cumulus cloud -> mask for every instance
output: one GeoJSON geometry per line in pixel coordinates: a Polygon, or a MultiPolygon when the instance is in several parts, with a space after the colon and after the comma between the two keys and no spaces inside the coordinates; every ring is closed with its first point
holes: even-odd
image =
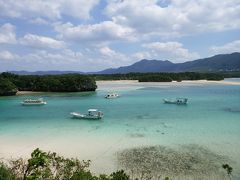
{"type": "Polygon", "coordinates": [[[0,43],[5,43],[12,44],[16,43],[15,27],[16,26],[11,25],[13,24],[7,23],[5,25],[4,23],[1,27],[0,25],[0,43]]]}
{"type": "MultiPolygon", "coordinates": [[[[150,51],[148,52],[142,52],[142,58],[148,58],[165,60],[166,59],[176,62],[181,62],[189,60],[193,60],[198,58],[200,57],[198,53],[194,52],[188,52],[190,51],[182,46],[184,45],[178,42],[153,42],[151,43],[144,44],[142,45],[145,49],[146,48],[150,51]],[[146,55],[149,57],[144,57],[144,55],[146,55]]],[[[141,56],[141,52],[139,52],[140,54],[141,56]]]]}
{"type": "MultiPolygon", "coordinates": [[[[131,63],[131,59],[124,54],[116,51],[112,49],[107,46],[106,46],[99,48],[99,55],[102,60],[103,61],[104,61],[107,66],[112,68],[113,67],[117,67],[129,64],[129,60],[131,63]]],[[[104,66],[103,67],[104,69],[104,66]]]]}
{"type": "MultiPolygon", "coordinates": [[[[0,52],[0,60],[6,60],[1,62],[4,64],[7,68],[8,66],[8,70],[29,70],[29,66],[31,71],[44,70],[81,70],[82,67],[84,67],[86,62],[83,61],[83,56],[81,52],[75,52],[69,49],[64,49],[64,50],[57,52],[52,52],[45,50],[37,50],[33,51],[30,53],[19,55],[21,54],[14,54],[7,51],[0,52]],[[10,61],[5,61],[7,60],[12,60],[10,61]]],[[[0,71],[5,71],[4,67],[0,67],[0,71]]]]}
{"type": "MultiPolygon", "coordinates": [[[[100,48],[96,48],[88,49],[86,52],[74,51],[70,49],[62,49],[61,51],[39,50],[35,50],[30,53],[24,54],[22,55],[18,54],[14,54],[8,51],[0,51],[0,60],[5,60],[1,62],[7,67],[11,67],[7,70],[26,70],[27,67],[31,67],[31,71],[44,70],[69,70],[90,72],[99,71],[100,69],[104,69],[112,67],[117,67],[121,65],[128,64],[128,60],[125,55],[114,50],[108,47],[102,47],[100,48]],[[6,61],[10,59],[12,61],[6,61]]],[[[0,67],[0,71],[5,69],[2,68],[4,67],[0,67]]]]}
{"type": "Polygon", "coordinates": [[[90,12],[94,6],[98,4],[99,0],[65,0],[47,0],[49,1],[43,0],[22,0],[18,1],[14,0],[0,0],[0,16],[5,16],[17,18],[33,18],[33,19],[41,17],[51,20],[61,19],[62,15],[67,15],[78,18],[82,19],[86,19],[90,18],[90,12]]]}
{"type": "Polygon", "coordinates": [[[5,16],[17,18],[27,18],[44,17],[50,19],[56,19],[61,17],[61,14],[59,10],[60,6],[60,4],[53,0],[48,1],[40,0],[23,0],[19,1],[11,0],[5,1],[7,0],[0,0],[0,14],[1,16],[5,16]]]}
{"type": "Polygon", "coordinates": [[[134,40],[133,31],[131,28],[124,27],[115,23],[111,21],[103,21],[103,22],[96,24],[81,25],[75,26],[74,25],[70,23],[60,24],[56,24],[55,26],[55,30],[60,33],[59,38],[60,38],[81,43],[84,42],[94,42],[106,42],[118,40],[127,40],[129,41],[134,40]]]}
{"type": "Polygon", "coordinates": [[[142,1],[136,0],[112,1],[108,0],[108,5],[106,9],[106,14],[113,18],[115,22],[121,25],[136,29],[137,32],[141,34],[146,36],[153,35],[157,35],[165,38],[168,37],[174,37],[200,33],[207,32],[213,32],[240,28],[240,23],[239,19],[240,15],[240,5],[239,1],[234,0],[226,1],[210,0],[212,1],[182,0],[173,0],[169,1],[166,6],[159,6],[160,1],[156,0],[150,0],[142,1]]]}
{"type": "Polygon", "coordinates": [[[131,57],[137,60],[148,59],[152,59],[153,56],[148,52],[144,51],[140,52],[137,52],[131,55],[131,57]]]}
{"type": "Polygon", "coordinates": [[[39,18],[32,19],[29,21],[30,23],[38,25],[47,25],[50,23],[48,21],[42,18],[38,17],[39,18]]]}
{"type": "Polygon", "coordinates": [[[64,14],[79,18],[84,19],[89,19],[90,17],[90,12],[94,6],[96,6],[99,2],[99,0],[65,0],[61,0],[61,2],[60,11],[64,14]]]}
{"type": "Polygon", "coordinates": [[[65,43],[63,41],[59,41],[49,37],[35,35],[31,34],[28,34],[19,40],[20,44],[26,45],[31,47],[40,48],[45,48],[60,49],[65,47],[65,43]]]}
{"type": "Polygon", "coordinates": [[[221,54],[227,53],[240,52],[240,40],[237,40],[223,45],[221,46],[213,46],[209,49],[213,52],[216,53],[223,53],[221,54]]]}
{"type": "Polygon", "coordinates": [[[4,50],[5,51],[0,51],[0,60],[13,60],[18,58],[18,55],[16,55],[8,51],[4,50]]]}

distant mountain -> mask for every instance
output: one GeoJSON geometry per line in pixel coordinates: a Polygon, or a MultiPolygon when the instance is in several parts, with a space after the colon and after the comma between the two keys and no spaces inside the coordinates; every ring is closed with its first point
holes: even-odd
{"type": "Polygon", "coordinates": [[[74,73],[75,74],[83,74],[82,72],[76,71],[37,71],[33,72],[27,71],[10,71],[8,72],[20,75],[53,75],[66,74],[70,74],[74,73]]]}
{"type": "Polygon", "coordinates": [[[99,72],[96,74],[111,74],[122,73],[139,72],[143,73],[150,72],[183,72],[187,71],[200,72],[207,72],[228,71],[240,71],[240,53],[235,52],[237,53],[216,55],[212,57],[190,61],[183,63],[173,63],[169,61],[165,60],[166,61],[156,60],[148,60],[144,59],[129,66],[120,67],[115,69],[107,69],[99,72]]]}
{"type": "Polygon", "coordinates": [[[85,73],[78,71],[38,71],[34,72],[22,71],[9,71],[12,73],[23,75],[48,75],[67,74],[71,73],[86,74],[115,74],[119,73],[121,74],[133,72],[147,73],[148,72],[183,72],[187,71],[198,72],[207,72],[230,71],[240,71],[240,53],[236,52],[231,54],[223,54],[217,55],[210,57],[182,63],[173,63],[167,60],[161,61],[163,60],[148,60],[144,59],[135,63],[131,65],[117,68],[112,68],[97,72],[91,72],[85,73]]]}
{"type": "Polygon", "coordinates": [[[138,72],[143,72],[141,73],[148,72],[167,72],[172,70],[175,66],[175,64],[171,62],[166,60],[167,61],[153,60],[148,60],[144,59],[140,61],[133,64],[129,66],[126,66],[115,69],[107,69],[99,72],[97,73],[104,74],[112,74],[121,73],[138,72]]]}

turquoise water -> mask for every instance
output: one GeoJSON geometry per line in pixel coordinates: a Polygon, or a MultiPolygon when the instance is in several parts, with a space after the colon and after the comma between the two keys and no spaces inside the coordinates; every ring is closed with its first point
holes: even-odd
{"type": "MultiPolygon", "coordinates": [[[[161,144],[166,145],[189,144],[198,144],[209,148],[217,152],[228,156],[233,159],[236,163],[240,164],[240,85],[209,84],[183,85],[159,85],[147,83],[139,86],[128,84],[123,89],[121,84],[99,85],[99,89],[93,93],[53,93],[41,94],[30,96],[0,97],[0,141],[5,138],[18,139],[23,139],[44,137],[46,143],[48,138],[51,139],[57,138],[64,143],[64,138],[70,138],[84,137],[89,138],[89,143],[94,142],[94,138],[99,139],[104,138],[106,143],[112,141],[120,147],[129,147],[134,144],[138,145],[161,144]],[[69,113],[73,111],[85,112],[90,108],[97,108],[103,112],[105,116],[101,121],[91,121],[71,119],[69,113]],[[20,103],[25,98],[42,97],[49,103],[44,106],[21,106],[20,103]],[[190,100],[188,105],[178,105],[164,104],[162,98],[174,98],[177,97],[186,97],[190,100]],[[104,98],[110,87],[120,93],[121,97],[116,99],[108,100],[104,98]]],[[[240,82],[240,79],[234,79],[234,82],[240,82]]],[[[101,152],[106,150],[100,148],[101,152]]],[[[35,142],[37,147],[39,142],[35,142]]],[[[5,153],[0,151],[0,155],[5,153]]],[[[4,147],[5,143],[0,145],[4,147]]]]}

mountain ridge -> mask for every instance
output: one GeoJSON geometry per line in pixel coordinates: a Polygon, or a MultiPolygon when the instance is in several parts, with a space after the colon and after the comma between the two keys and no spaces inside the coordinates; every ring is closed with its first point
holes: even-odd
{"type": "Polygon", "coordinates": [[[33,72],[23,71],[8,71],[15,74],[24,75],[46,75],[67,74],[71,73],[86,74],[122,74],[138,72],[138,73],[161,72],[184,72],[188,71],[195,72],[210,72],[233,71],[240,71],[240,52],[235,52],[230,54],[220,54],[209,57],[181,63],[174,63],[168,60],[154,60],[156,59],[151,60],[143,59],[128,66],[124,66],[117,68],[111,68],[96,72],[92,72],[70,71],[59,71],[55,70],[51,71],[37,71],[33,72]]]}
{"type": "Polygon", "coordinates": [[[227,54],[221,54],[215,55],[211,57],[194,60],[181,63],[172,63],[171,61],[165,60],[148,60],[144,59],[137,62],[129,66],[125,66],[117,68],[112,68],[97,72],[99,73],[97,74],[115,74],[119,73],[121,74],[133,72],[147,73],[148,72],[183,72],[187,71],[200,72],[206,72],[227,71],[240,71],[240,53],[238,52],[233,52],[235,53],[227,54]]]}

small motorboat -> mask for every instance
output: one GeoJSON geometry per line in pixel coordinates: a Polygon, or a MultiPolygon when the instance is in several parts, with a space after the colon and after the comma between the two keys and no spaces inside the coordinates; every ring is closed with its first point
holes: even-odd
{"type": "Polygon", "coordinates": [[[27,99],[21,102],[21,104],[26,106],[39,105],[44,105],[48,103],[41,98],[38,99],[27,99]]]}
{"type": "Polygon", "coordinates": [[[102,112],[97,110],[98,109],[89,109],[87,114],[83,114],[76,112],[69,113],[71,114],[73,118],[82,119],[94,119],[92,120],[97,119],[101,119],[103,118],[103,114],[102,112]]]}
{"type": "Polygon", "coordinates": [[[185,105],[187,104],[188,100],[187,98],[176,98],[175,100],[169,99],[163,99],[164,103],[170,104],[185,105]]]}
{"type": "Polygon", "coordinates": [[[119,94],[115,93],[110,93],[106,95],[105,98],[109,99],[113,99],[119,97],[119,94]]]}

